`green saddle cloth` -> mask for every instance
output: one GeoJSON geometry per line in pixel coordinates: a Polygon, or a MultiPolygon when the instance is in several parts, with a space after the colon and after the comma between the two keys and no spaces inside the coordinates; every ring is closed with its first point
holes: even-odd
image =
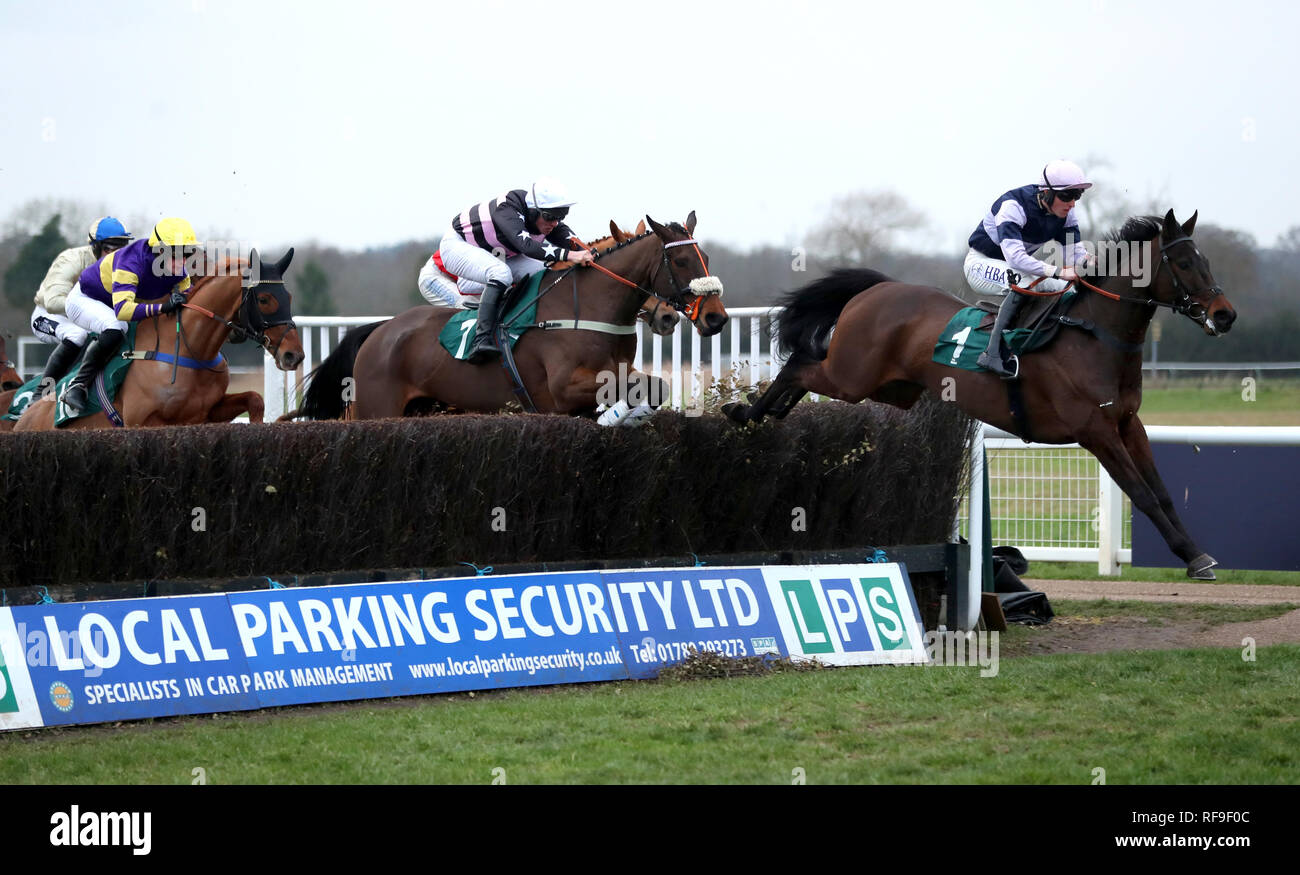
{"type": "MultiPolygon", "coordinates": [[[[80,363],[55,385],[56,409],[55,426],[59,427],[75,419],[103,412],[100,396],[100,386],[110,399],[114,398],[124,382],[131,360],[123,359],[120,353],[133,350],[137,327],[137,323],[131,322],[121,345],[88,392],[89,403],[84,413],[73,415],[63,402],[63,396],[71,382],[80,370],[80,363]]],[[[27,382],[16,392],[7,411],[0,416],[6,420],[16,421],[29,404],[38,398],[37,392],[40,376],[27,382]]],[[[97,338],[97,334],[90,334],[91,339],[97,338]]]]}
{"type": "MultiPolygon", "coordinates": [[[[988,314],[977,307],[966,307],[956,313],[941,332],[935,345],[932,361],[944,365],[972,371],[985,371],[976,361],[987,347],[992,330],[979,328],[980,323],[988,314]]],[[[1054,338],[1056,331],[1028,328],[1015,328],[1004,331],[1004,342],[1009,353],[1017,355],[1040,349],[1054,338]]],[[[1066,293],[1062,301],[1062,307],[1068,306],[1068,300],[1075,294],[1072,290],[1066,293]]]]}
{"type": "MultiPolygon", "coordinates": [[[[548,272],[544,270],[532,274],[508,291],[510,306],[501,320],[511,349],[526,331],[535,326],[538,303],[537,291],[548,272]]],[[[462,310],[450,319],[439,334],[439,342],[456,359],[465,359],[473,342],[477,318],[477,310],[462,310]]]]}

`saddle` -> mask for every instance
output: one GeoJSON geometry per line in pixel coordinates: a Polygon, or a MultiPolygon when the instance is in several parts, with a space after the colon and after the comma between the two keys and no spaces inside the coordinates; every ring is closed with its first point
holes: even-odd
{"type": "MultiPolygon", "coordinates": [[[[1082,320],[1062,321],[1061,317],[1066,317],[1078,296],[1072,291],[1050,297],[1028,296],[1028,300],[1022,301],[1007,331],[1018,330],[1029,330],[1032,342],[1025,345],[1025,351],[1040,349],[1050,344],[1063,325],[1080,324],[1082,320]]],[[[982,314],[977,326],[978,330],[987,334],[991,332],[999,306],[999,302],[981,300],[975,306],[982,314]]]]}
{"type": "MultiPolygon", "coordinates": [[[[1092,324],[1068,315],[1078,295],[1072,289],[1059,296],[1034,298],[1022,304],[1012,327],[1005,331],[1004,338],[1009,352],[1017,355],[1042,349],[1054,340],[1063,325],[1093,330],[1092,324]]],[[[983,371],[977,361],[980,353],[987,347],[998,305],[982,302],[976,306],[963,308],[955,314],[937,338],[932,359],[936,363],[971,371],[983,371]]]]}

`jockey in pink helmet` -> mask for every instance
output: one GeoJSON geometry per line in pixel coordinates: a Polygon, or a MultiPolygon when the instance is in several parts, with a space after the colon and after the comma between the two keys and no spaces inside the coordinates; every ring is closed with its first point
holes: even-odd
{"type": "Polygon", "coordinates": [[[1074,268],[1087,259],[1073,207],[1084,191],[1092,186],[1079,166],[1069,160],[1055,160],[1045,166],[1036,182],[1006,192],[996,199],[969,239],[970,249],[964,263],[964,273],[970,288],[981,294],[1006,295],[998,312],[988,346],[978,359],[979,365],[1011,380],[1019,374],[1018,358],[1012,355],[1009,367],[1004,361],[1002,332],[1008,327],[1024,296],[1008,289],[1007,268],[1032,277],[1046,277],[1035,290],[1060,291],[1079,276],[1074,268]],[[1058,267],[1035,258],[1034,253],[1053,239],[1064,247],[1065,267],[1058,267]]]}

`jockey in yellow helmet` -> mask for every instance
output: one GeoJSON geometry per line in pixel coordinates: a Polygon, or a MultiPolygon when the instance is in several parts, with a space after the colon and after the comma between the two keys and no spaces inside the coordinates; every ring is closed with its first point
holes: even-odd
{"type": "Polygon", "coordinates": [[[185,274],[184,259],[198,250],[199,242],[189,221],[179,218],[164,218],[154,226],[148,238],[134,241],[121,249],[108,254],[82,272],[79,282],[67,296],[67,315],[79,326],[100,336],[86,350],[82,367],[64,395],[64,403],[75,413],[85,412],[89,387],[113,355],[124,336],[129,321],[138,321],[174,312],[185,300],[185,293],[191,288],[191,278],[185,274]]]}

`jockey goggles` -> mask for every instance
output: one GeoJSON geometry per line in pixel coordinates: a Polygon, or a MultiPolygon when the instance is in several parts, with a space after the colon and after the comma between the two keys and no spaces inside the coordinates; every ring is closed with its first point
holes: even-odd
{"type": "Polygon", "coordinates": [[[1079,199],[1083,194],[1083,189],[1079,188],[1072,188],[1063,190],[1053,190],[1056,197],[1066,202],[1073,202],[1079,199]]]}
{"type": "Polygon", "coordinates": [[[568,207],[558,208],[543,210],[539,212],[540,218],[546,221],[561,221],[568,215],[568,207]]]}

